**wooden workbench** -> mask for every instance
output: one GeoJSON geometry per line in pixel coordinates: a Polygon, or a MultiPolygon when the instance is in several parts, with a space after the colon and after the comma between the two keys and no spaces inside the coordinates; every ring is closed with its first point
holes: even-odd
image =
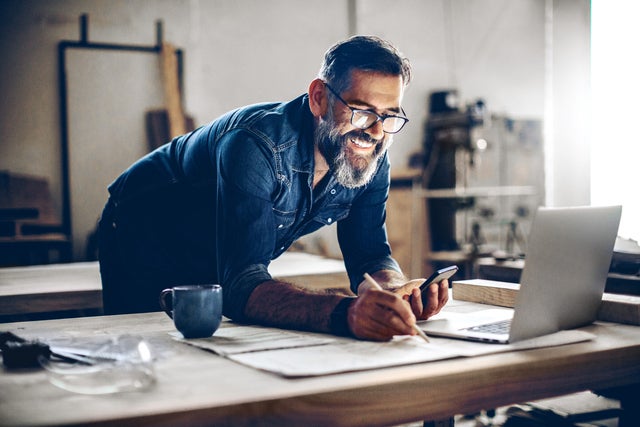
{"type": "MultiPolygon", "coordinates": [[[[137,333],[149,343],[157,357],[155,364],[156,382],[150,389],[106,395],[82,395],[59,389],[50,383],[44,370],[0,371],[0,426],[50,426],[55,425],[112,426],[240,426],[268,425],[279,426],[367,426],[400,424],[419,420],[444,419],[456,415],[590,389],[601,390],[616,387],[629,399],[623,407],[637,399],[640,383],[640,327],[600,323],[584,329],[596,335],[595,340],[557,347],[504,353],[313,377],[291,379],[245,366],[203,350],[176,341],[168,334],[175,329],[171,321],[163,312],[141,314],[52,320],[6,324],[4,328],[27,338],[51,339],[114,336],[125,333],[137,333]]],[[[629,405],[626,415],[629,427],[638,421],[638,406],[629,405]]]]}

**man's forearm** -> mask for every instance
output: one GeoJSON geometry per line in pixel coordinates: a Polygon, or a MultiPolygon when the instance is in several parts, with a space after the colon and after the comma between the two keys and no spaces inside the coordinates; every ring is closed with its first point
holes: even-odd
{"type": "Polygon", "coordinates": [[[312,293],[285,282],[273,280],[260,284],[252,293],[245,308],[245,315],[249,320],[258,324],[293,329],[323,332],[331,332],[331,316],[337,305],[345,296],[312,293]]]}

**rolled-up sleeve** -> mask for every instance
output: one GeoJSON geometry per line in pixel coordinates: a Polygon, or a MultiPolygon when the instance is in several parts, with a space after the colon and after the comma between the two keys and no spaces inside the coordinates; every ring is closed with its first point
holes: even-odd
{"type": "Polygon", "coordinates": [[[399,265],[391,256],[391,249],[388,241],[385,223],[386,217],[386,202],[388,197],[390,177],[388,159],[385,155],[373,180],[366,188],[354,201],[348,217],[338,223],[338,237],[349,278],[351,290],[356,293],[364,273],[382,270],[393,270],[401,272],[399,265]]]}
{"type": "Polygon", "coordinates": [[[223,309],[226,316],[236,320],[243,320],[246,303],[253,290],[261,283],[271,279],[268,269],[276,239],[271,197],[276,185],[276,174],[273,162],[273,156],[266,145],[261,143],[257,136],[246,130],[234,130],[221,137],[215,145],[218,172],[216,233],[218,241],[217,250],[217,261],[219,276],[223,289],[223,309]]]}

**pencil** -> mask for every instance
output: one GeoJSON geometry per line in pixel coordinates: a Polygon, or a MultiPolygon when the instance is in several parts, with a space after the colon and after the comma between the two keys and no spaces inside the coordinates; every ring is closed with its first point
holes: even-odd
{"type": "MultiPolygon", "coordinates": [[[[383,290],[383,289],[368,273],[364,273],[364,277],[372,286],[378,290],[383,290]]],[[[414,323],[413,326],[414,329],[418,334],[421,337],[427,342],[431,342],[423,330],[418,327],[418,325],[414,323]]]]}

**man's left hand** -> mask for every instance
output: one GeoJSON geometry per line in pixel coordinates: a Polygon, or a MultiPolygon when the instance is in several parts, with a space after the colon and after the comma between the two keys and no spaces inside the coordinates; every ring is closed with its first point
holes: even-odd
{"type": "Polygon", "coordinates": [[[438,314],[448,301],[449,295],[449,283],[446,279],[438,283],[431,284],[425,291],[425,295],[426,305],[423,305],[422,293],[419,286],[423,283],[424,279],[410,281],[395,292],[403,292],[403,299],[409,303],[414,314],[417,320],[426,320],[430,317],[438,314]]]}

